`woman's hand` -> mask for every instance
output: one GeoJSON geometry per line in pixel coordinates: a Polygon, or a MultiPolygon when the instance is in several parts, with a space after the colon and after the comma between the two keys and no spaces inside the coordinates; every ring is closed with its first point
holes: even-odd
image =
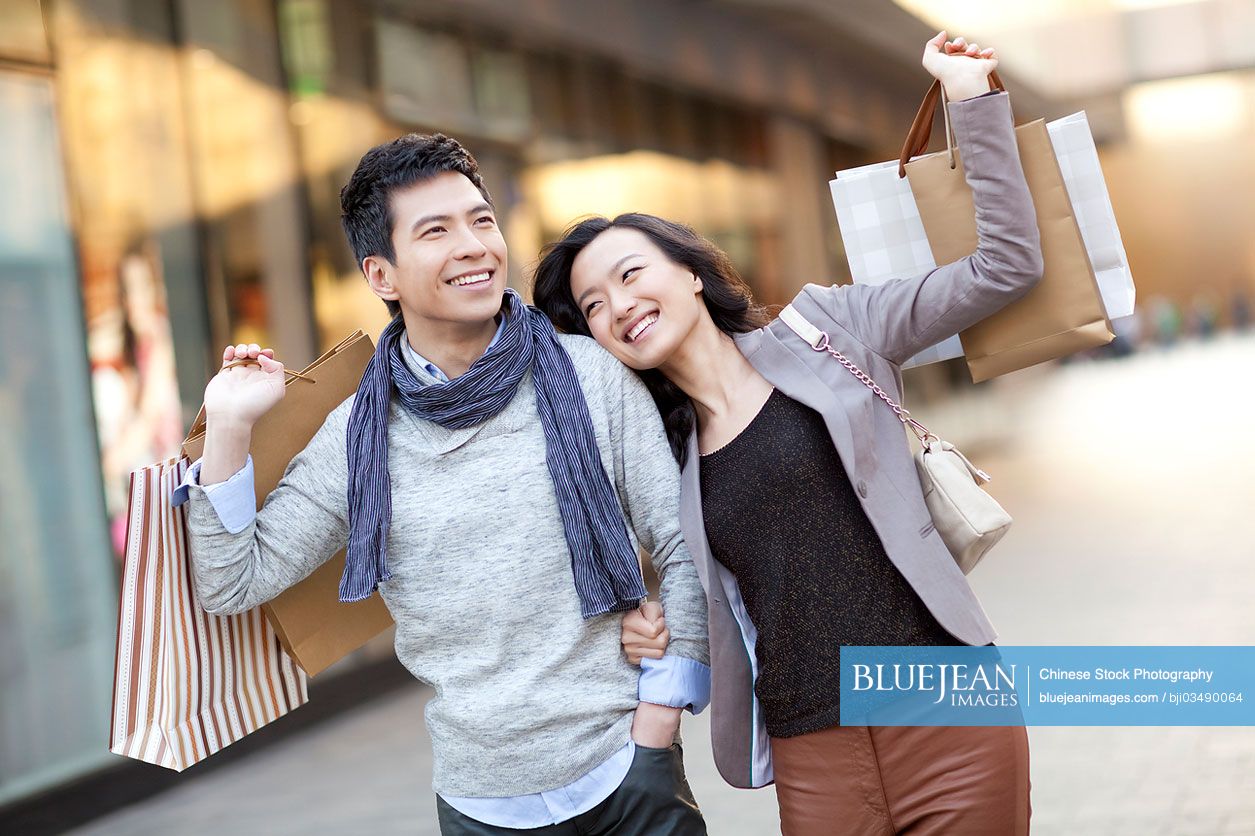
{"type": "Polygon", "coordinates": [[[681,709],[649,703],[641,702],[636,709],[630,734],[633,741],[639,745],[655,749],[669,748],[672,744],[680,722],[681,709]]]}
{"type": "Polygon", "coordinates": [[[941,81],[947,96],[953,102],[980,95],[989,91],[987,77],[998,65],[998,56],[993,48],[981,48],[977,43],[969,44],[960,36],[951,41],[946,40],[946,32],[942,31],[925,45],[922,62],[925,69],[935,78],[941,81]]]}
{"type": "Polygon", "coordinates": [[[621,641],[629,662],[639,666],[643,657],[661,659],[665,653],[669,640],[669,632],[666,627],[660,603],[646,601],[639,609],[627,612],[623,617],[621,631],[621,641]]]}

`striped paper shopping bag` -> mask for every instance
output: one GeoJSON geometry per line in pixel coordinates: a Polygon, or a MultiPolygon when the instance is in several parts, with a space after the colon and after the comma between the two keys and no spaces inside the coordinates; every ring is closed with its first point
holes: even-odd
{"type": "Polygon", "coordinates": [[[132,472],[126,551],[121,589],[110,740],[110,752],[181,771],[308,701],[306,675],[285,652],[259,608],[238,615],[219,617],[207,614],[198,603],[193,589],[184,509],[171,507],[170,497],[190,464],[180,457],[132,472]]]}

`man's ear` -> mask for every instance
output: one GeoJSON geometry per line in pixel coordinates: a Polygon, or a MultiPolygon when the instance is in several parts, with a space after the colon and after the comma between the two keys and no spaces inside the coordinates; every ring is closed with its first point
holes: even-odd
{"type": "Polygon", "coordinates": [[[396,302],[399,298],[399,293],[393,283],[393,267],[387,260],[379,256],[367,256],[362,263],[362,270],[371,289],[380,299],[396,302]]]}

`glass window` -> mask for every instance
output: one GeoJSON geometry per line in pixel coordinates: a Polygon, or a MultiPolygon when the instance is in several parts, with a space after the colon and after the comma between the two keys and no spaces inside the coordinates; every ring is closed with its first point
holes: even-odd
{"type": "Polygon", "coordinates": [[[92,416],[78,274],[74,261],[50,79],[0,73],[0,181],[7,185],[0,192],[0,475],[0,715],[0,804],[59,781],[106,760],[117,604],[117,578],[110,558],[92,416]]]}
{"type": "MultiPolygon", "coordinates": [[[[209,371],[206,306],[179,87],[177,54],[173,46],[136,35],[123,10],[102,0],[81,0],[76,4],[57,4],[56,48],[59,127],[64,138],[68,186],[80,210],[76,227],[88,351],[106,503],[115,555],[122,556],[130,471],[173,454],[199,403],[209,371]]],[[[144,18],[149,36],[170,24],[151,13],[144,18]]]]}
{"type": "Polygon", "coordinates": [[[274,6],[267,0],[234,0],[210,3],[177,0],[182,36],[188,41],[186,103],[197,211],[202,223],[208,294],[211,299],[213,346],[233,342],[255,342],[270,345],[287,364],[298,368],[314,358],[317,341],[310,311],[310,283],[299,160],[290,115],[290,101],[279,52],[279,38],[274,6]]]}
{"type": "Polygon", "coordinates": [[[455,128],[472,122],[474,101],[469,59],[465,45],[455,36],[426,30],[404,23],[380,19],[375,27],[379,78],[384,109],[391,118],[410,123],[455,128]]]}

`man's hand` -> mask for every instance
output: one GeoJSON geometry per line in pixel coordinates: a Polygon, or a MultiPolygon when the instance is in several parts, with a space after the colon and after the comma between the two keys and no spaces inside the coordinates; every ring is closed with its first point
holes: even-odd
{"type": "Polygon", "coordinates": [[[284,397],[284,364],[274,360],[272,349],[261,349],[257,344],[241,345],[226,347],[223,356],[223,367],[210,381],[205,390],[204,399],[207,420],[220,419],[252,427],[255,422],[284,397]],[[236,360],[251,361],[256,364],[225,368],[236,360]]]}
{"type": "Polygon", "coordinates": [[[206,485],[224,481],[244,466],[247,457],[253,424],[283,398],[285,392],[283,364],[274,360],[272,349],[262,349],[256,344],[227,346],[223,354],[223,367],[210,381],[205,390],[206,439],[199,483],[206,485]],[[243,365],[227,368],[229,364],[240,360],[252,361],[258,365],[243,365]]]}
{"type": "Polygon", "coordinates": [[[621,629],[621,642],[630,664],[639,665],[642,658],[661,659],[665,653],[669,642],[669,634],[660,604],[646,601],[639,609],[627,612],[623,617],[621,629]]]}
{"type": "Polygon", "coordinates": [[[638,745],[653,748],[669,748],[673,743],[675,734],[680,724],[681,709],[649,703],[641,702],[636,709],[631,731],[631,738],[638,745]]]}
{"type": "Polygon", "coordinates": [[[922,64],[931,75],[941,81],[949,100],[958,101],[980,95],[989,91],[988,75],[998,66],[998,59],[994,48],[981,49],[977,44],[968,44],[962,36],[950,41],[946,41],[946,33],[942,31],[925,45],[922,64]]]}

